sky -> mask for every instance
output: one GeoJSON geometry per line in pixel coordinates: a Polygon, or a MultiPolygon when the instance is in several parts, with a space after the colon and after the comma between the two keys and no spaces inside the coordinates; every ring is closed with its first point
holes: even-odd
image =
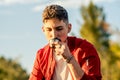
{"type": "MultiPolygon", "coordinates": [[[[80,14],[80,7],[81,5],[85,5],[87,6],[90,1],[91,0],[0,0],[0,56],[3,56],[9,59],[11,59],[15,60],[21,64],[23,68],[27,70],[29,74],[31,72],[34,61],[36,54],[37,50],[41,48],[46,44],[47,44],[47,41],[41,29],[42,23],[41,15],[43,10],[45,7],[46,6],[50,4],[59,4],[63,6],[68,12],[70,22],[70,24],[71,22],[73,27],[71,32],[75,34],[77,35],[75,36],[79,36],[79,32],[80,26],[81,25],[83,21],[80,14]],[[78,23],[79,21],[79,25],[78,23]]],[[[120,24],[119,26],[120,20],[120,1],[118,0],[93,0],[94,3],[99,6],[104,8],[104,11],[106,15],[106,20],[109,24],[110,23],[112,29],[116,30],[120,30],[120,24]]],[[[116,40],[118,39],[118,34],[117,36],[113,36],[113,39],[116,40]]]]}

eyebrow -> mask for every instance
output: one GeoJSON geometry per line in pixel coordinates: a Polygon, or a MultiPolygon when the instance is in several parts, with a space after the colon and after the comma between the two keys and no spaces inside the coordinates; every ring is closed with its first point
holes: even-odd
{"type": "Polygon", "coordinates": [[[64,26],[56,26],[58,27],[54,27],[57,28],[62,27],[64,26]]]}
{"type": "MultiPolygon", "coordinates": [[[[58,26],[56,27],[55,28],[55,29],[58,28],[64,27],[62,26],[58,26]]],[[[52,28],[48,26],[47,26],[44,28],[52,28]]]]}

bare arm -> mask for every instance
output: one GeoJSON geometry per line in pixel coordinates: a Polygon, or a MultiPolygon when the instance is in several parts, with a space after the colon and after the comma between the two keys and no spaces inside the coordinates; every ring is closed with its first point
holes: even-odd
{"type": "Polygon", "coordinates": [[[61,47],[58,45],[56,45],[55,52],[56,50],[56,54],[61,55],[62,55],[64,60],[68,62],[67,63],[73,78],[75,79],[73,80],[80,80],[84,74],[84,73],[78,62],[77,62],[72,54],[71,54],[69,49],[66,43],[61,43],[61,47]]]}
{"type": "Polygon", "coordinates": [[[68,64],[68,66],[71,72],[74,79],[75,80],[80,80],[84,74],[84,73],[77,61],[76,61],[74,57],[72,57],[72,58],[68,64]]]}

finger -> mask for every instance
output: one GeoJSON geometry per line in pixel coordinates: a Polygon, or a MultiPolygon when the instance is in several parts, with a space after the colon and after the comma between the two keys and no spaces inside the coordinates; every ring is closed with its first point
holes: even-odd
{"type": "Polygon", "coordinates": [[[60,55],[61,53],[60,49],[56,48],[55,49],[55,53],[56,55],[60,55]]]}
{"type": "Polygon", "coordinates": [[[60,41],[60,40],[56,38],[49,40],[50,46],[50,47],[55,48],[57,44],[58,45],[60,41]]]}
{"type": "Polygon", "coordinates": [[[55,47],[56,49],[60,49],[62,46],[62,44],[56,44],[55,47]]]}

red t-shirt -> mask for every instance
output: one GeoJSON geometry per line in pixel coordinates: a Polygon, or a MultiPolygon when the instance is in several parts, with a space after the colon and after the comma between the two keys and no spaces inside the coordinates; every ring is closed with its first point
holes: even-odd
{"type": "MultiPolygon", "coordinates": [[[[68,39],[68,46],[73,56],[75,57],[76,61],[77,61],[84,72],[84,74],[81,80],[101,80],[102,76],[101,77],[100,64],[100,60],[96,50],[93,45],[88,42],[85,40],[79,39],[81,38],[71,37],[66,38],[68,39]]],[[[38,50],[34,64],[32,72],[30,76],[29,80],[51,80],[52,78],[53,72],[54,74],[55,63],[55,59],[53,57],[52,50],[49,45],[48,43],[45,47],[39,50],[38,50]]]]}

